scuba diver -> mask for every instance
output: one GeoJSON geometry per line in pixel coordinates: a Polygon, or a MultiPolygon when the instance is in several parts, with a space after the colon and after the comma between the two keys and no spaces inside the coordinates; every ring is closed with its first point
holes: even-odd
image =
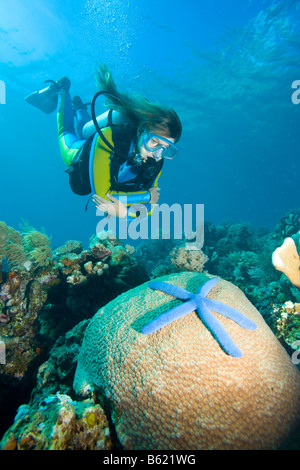
{"type": "Polygon", "coordinates": [[[97,70],[96,83],[100,89],[93,98],[91,105],[92,121],[87,109],[87,104],[83,103],[79,96],[75,96],[72,101],[69,91],[71,84],[69,79],[65,77],[57,81],[48,80],[49,84],[45,89],[33,93],[25,98],[28,103],[47,113],[57,110],[58,138],[62,157],[68,168],[70,187],[76,194],[86,195],[91,193],[97,208],[106,213],[107,217],[111,215],[130,221],[142,213],[136,207],[143,207],[145,215],[150,215],[159,198],[158,182],[165,159],[172,159],[180,152],[176,144],[181,135],[182,127],[179,117],[172,108],[152,103],[142,96],[118,91],[110,71],[105,64],[97,70]],[[105,95],[108,110],[96,118],[95,111],[95,102],[100,95],[105,95]]]}

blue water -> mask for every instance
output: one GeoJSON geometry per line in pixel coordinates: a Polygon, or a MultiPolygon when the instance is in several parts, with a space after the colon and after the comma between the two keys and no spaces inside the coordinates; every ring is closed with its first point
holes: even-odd
{"type": "Polygon", "coordinates": [[[0,106],[0,150],[1,154],[0,193],[1,200],[0,219],[17,229],[22,218],[38,229],[44,227],[53,240],[53,246],[59,246],[69,239],[79,239],[86,245],[90,236],[96,231],[97,217],[92,203],[85,214],[84,210],[88,197],[75,196],[69,188],[65,167],[58,150],[55,114],[45,115],[24,102],[24,96],[41,87],[44,80],[69,76],[72,83],[71,92],[89,101],[97,89],[93,77],[95,67],[104,61],[109,65],[120,88],[143,94],[153,101],[159,101],[176,109],[183,123],[183,134],[180,143],[181,153],[173,162],[167,161],[160,181],[161,191],[160,203],[205,204],[205,220],[217,223],[230,219],[234,222],[248,222],[256,226],[263,225],[272,229],[288,211],[299,207],[299,193],[300,107],[291,102],[293,80],[300,80],[300,7],[298,1],[226,0],[25,0],[1,0],[0,5],[0,79],[5,83],[6,103],[0,106]]]}

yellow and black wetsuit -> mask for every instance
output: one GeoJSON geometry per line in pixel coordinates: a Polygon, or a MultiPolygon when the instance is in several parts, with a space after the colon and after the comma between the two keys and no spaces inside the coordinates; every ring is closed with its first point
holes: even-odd
{"type": "MultiPolygon", "coordinates": [[[[163,164],[163,159],[159,161],[150,158],[139,166],[132,163],[130,155],[132,151],[133,143],[136,136],[136,131],[130,123],[122,125],[115,125],[109,119],[106,127],[100,129],[113,150],[109,147],[97,132],[86,140],[80,139],[75,131],[74,122],[74,115],[70,96],[68,91],[62,90],[59,95],[57,114],[58,134],[60,148],[63,159],[67,166],[70,177],[70,184],[73,191],[82,195],[91,193],[107,199],[107,194],[113,195],[128,207],[128,219],[135,217],[134,205],[142,204],[147,208],[147,213],[151,214],[150,194],[148,190],[152,187],[157,187],[163,164]]],[[[81,119],[81,125],[91,119],[85,110],[86,115],[85,119],[81,119]]]]}

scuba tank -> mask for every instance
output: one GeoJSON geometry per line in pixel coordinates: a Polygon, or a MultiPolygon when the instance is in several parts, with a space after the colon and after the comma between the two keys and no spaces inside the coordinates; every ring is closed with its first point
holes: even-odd
{"type": "Polygon", "coordinates": [[[92,120],[88,122],[83,126],[82,133],[83,138],[87,139],[97,131],[107,146],[113,150],[109,142],[105,138],[102,133],[101,128],[105,127],[110,125],[108,121],[110,112],[111,113],[110,118],[113,124],[117,125],[126,123],[127,121],[125,117],[120,113],[114,110],[109,110],[96,117],[95,108],[95,104],[98,97],[103,94],[107,95],[115,96],[108,92],[103,90],[96,93],[93,98],[91,104],[91,110],[92,120]]]}
{"type": "MultiPolygon", "coordinates": [[[[93,118],[92,120],[88,122],[83,126],[82,133],[83,139],[87,139],[97,131],[94,123],[93,118]]],[[[119,111],[112,110],[111,118],[114,125],[126,124],[128,122],[121,113],[117,112],[119,111]]],[[[109,110],[96,117],[99,128],[101,128],[105,127],[109,124],[109,120],[108,122],[110,110],[109,110]]]]}

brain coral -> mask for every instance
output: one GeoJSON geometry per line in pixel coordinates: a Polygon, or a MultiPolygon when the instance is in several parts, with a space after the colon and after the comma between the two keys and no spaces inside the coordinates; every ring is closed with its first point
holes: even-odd
{"type": "MultiPolygon", "coordinates": [[[[150,335],[142,335],[140,328],[161,313],[182,302],[164,293],[150,289],[146,283],[121,295],[98,311],[87,328],[75,376],[74,387],[78,393],[92,389],[110,404],[113,421],[120,441],[125,449],[167,450],[210,449],[264,449],[275,448],[282,442],[298,419],[300,404],[300,374],[259,313],[239,289],[227,281],[220,280],[208,296],[236,308],[258,325],[255,331],[245,330],[229,319],[214,313],[243,352],[242,358],[234,358],[225,354],[211,334],[204,326],[195,311],[150,335]]],[[[194,293],[209,278],[204,274],[185,272],[162,277],[158,280],[173,283],[194,293]]]]}

